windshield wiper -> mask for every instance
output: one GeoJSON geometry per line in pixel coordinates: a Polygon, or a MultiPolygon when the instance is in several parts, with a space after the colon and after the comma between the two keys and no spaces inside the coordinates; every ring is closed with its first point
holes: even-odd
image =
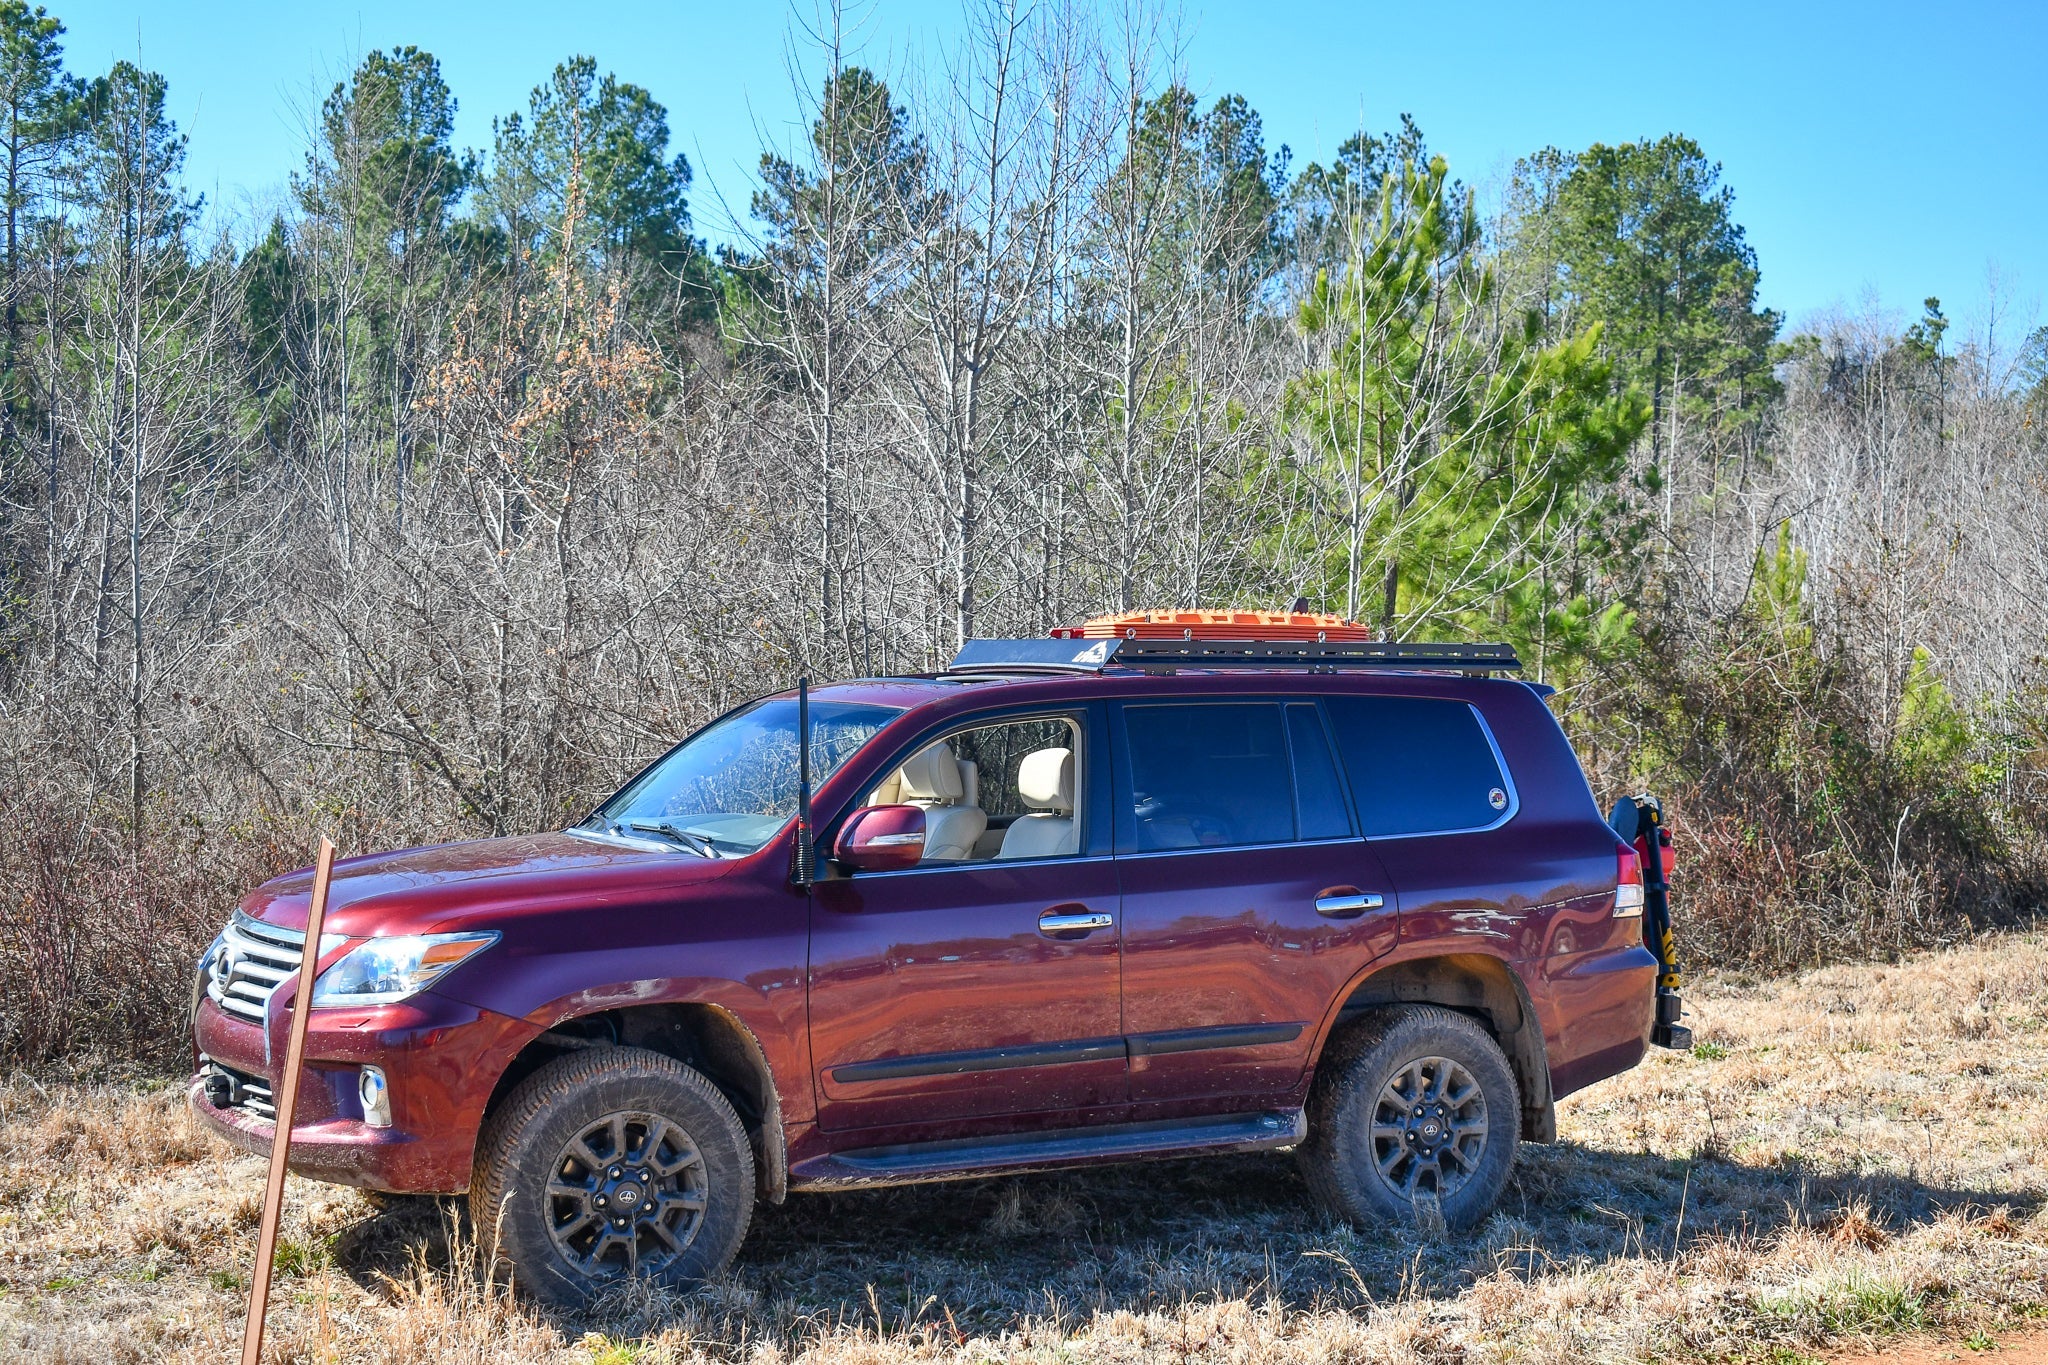
{"type": "Polygon", "coordinates": [[[627,828],[638,831],[663,834],[703,857],[713,859],[722,859],[723,855],[719,853],[709,838],[666,821],[641,819],[626,821],[627,828]]]}

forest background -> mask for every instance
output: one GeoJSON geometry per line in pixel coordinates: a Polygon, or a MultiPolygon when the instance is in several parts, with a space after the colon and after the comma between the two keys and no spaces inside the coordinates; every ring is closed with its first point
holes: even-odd
{"type": "Polygon", "coordinates": [[[1680,938],[1692,964],[1763,969],[1893,953],[2039,914],[2048,875],[2048,328],[1962,337],[1934,298],[1913,322],[1834,312],[1796,330],[1759,302],[1760,268],[1719,163],[1683,134],[1528,152],[1484,204],[1409,117],[1298,166],[1240,96],[1200,97],[1164,16],[977,4],[942,58],[896,73],[863,63],[829,7],[794,63],[810,138],[763,154],[743,233],[713,249],[691,218],[692,171],[658,101],[585,56],[564,59],[476,150],[454,145],[456,95],[427,51],[371,50],[319,102],[285,211],[239,235],[201,211],[162,77],[132,62],[74,72],[56,16],[0,0],[0,1055],[13,1062],[178,1061],[191,964],[244,889],[302,861],[316,831],[352,850],[560,827],[709,715],[798,678],[937,667],[970,635],[1029,635],[1109,609],[1313,604],[1405,638],[1507,639],[1547,685],[1603,799],[1648,787],[1668,800],[1683,851],[1680,938]]]}

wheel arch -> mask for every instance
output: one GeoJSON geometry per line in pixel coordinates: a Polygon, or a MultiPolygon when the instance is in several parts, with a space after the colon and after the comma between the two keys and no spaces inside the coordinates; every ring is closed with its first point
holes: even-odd
{"type": "Polygon", "coordinates": [[[1520,976],[1502,959],[1481,952],[1416,957],[1380,965],[1350,986],[1312,1057],[1310,1074],[1334,1040],[1374,1009],[1394,1004],[1431,1004],[1465,1013],[1487,1028],[1508,1058],[1521,1093],[1523,1138],[1545,1143],[1555,1139],[1555,1104],[1542,1025],[1520,976]]]}
{"type": "Polygon", "coordinates": [[[520,1082],[557,1057],[592,1048],[635,1047],[666,1055],[700,1072],[723,1094],[738,1115],[754,1150],[758,1196],[778,1205],[788,1192],[787,1145],[779,1092],[760,1040],[736,1014],[717,1004],[691,1001],[640,1004],[597,1009],[562,1019],[527,1042],[501,1073],[484,1108],[486,1121],[520,1082]]]}

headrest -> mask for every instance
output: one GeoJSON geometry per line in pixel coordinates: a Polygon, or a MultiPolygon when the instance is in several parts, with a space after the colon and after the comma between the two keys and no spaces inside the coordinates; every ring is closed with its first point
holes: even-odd
{"type": "Polygon", "coordinates": [[[870,807],[903,804],[903,797],[901,787],[901,771],[897,770],[890,773],[877,786],[864,804],[870,807]]]}
{"type": "Polygon", "coordinates": [[[957,802],[965,792],[958,762],[948,744],[942,742],[927,747],[911,757],[900,770],[902,796],[908,801],[957,802]]]}
{"type": "Polygon", "coordinates": [[[1063,747],[1038,750],[1026,755],[1019,766],[1018,791],[1024,801],[1035,808],[1070,813],[1074,805],[1074,768],[1072,750],[1063,747]]]}

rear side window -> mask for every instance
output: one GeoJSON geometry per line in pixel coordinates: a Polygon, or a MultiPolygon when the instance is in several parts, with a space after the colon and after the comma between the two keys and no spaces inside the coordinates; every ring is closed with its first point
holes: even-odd
{"type": "Polygon", "coordinates": [[[1431,698],[1384,696],[1326,698],[1341,758],[1348,773],[1366,835],[1375,836],[1432,833],[1482,828],[1498,822],[1509,810],[1508,782],[1475,710],[1463,702],[1431,698]]]}
{"type": "Polygon", "coordinates": [[[1130,753],[1134,826],[1137,846],[1141,851],[1290,842],[1295,836],[1294,805],[1287,748],[1279,705],[1254,704],[1129,705],[1122,710],[1130,753]]]}

